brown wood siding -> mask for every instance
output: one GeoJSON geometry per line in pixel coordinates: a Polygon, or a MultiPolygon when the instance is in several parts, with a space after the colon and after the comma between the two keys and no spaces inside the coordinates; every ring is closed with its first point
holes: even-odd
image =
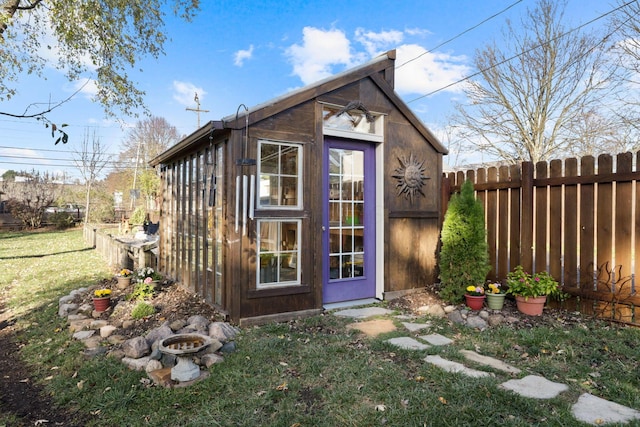
{"type": "Polygon", "coordinates": [[[389,235],[386,265],[387,265],[386,291],[399,291],[423,287],[436,282],[436,249],[438,245],[439,233],[439,218],[391,218],[388,223],[389,235]]]}

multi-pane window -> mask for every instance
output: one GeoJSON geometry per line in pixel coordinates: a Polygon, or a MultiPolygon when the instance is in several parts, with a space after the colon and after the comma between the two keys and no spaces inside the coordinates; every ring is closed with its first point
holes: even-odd
{"type": "Polygon", "coordinates": [[[259,194],[258,207],[263,208],[302,208],[301,190],[302,181],[301,176],[301,161],[302,151],[300,145],[265,141],[259,141],[259,161],[258,165],[259,183],[259,194]]]}
{"type": "Polygon", "coordinates": [[[258,257],[259,263],[257,271],[257,288],[261,289],[278,286],[299,285],[300,281],[299,257],[300,253],[300,228],[301,220],[283,220],[265,219],[257,221],[258,247],[258,257]]]}

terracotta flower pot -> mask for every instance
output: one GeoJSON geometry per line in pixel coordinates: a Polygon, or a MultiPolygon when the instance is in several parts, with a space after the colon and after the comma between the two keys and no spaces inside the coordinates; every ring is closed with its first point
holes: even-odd
{"type": "Polygon", "coordinates": [[[486,298],[488,308],[495,310],[501,310],[503,307],[506,294],[502,293],[496,294],[491,293],[487,293],[486,296],[487,300],[486,298]]]}
{"type": "Polygon", "coordinates": [[[466,303],[469,308],[473,310],[478,310],[482,309],[484,303],[485,297],[485,295],[479,296],[473,296],[465,294],[466,303]]]}
{"type": "Polygon", "coordinates": [[[124,289],[131,285],[131,277],[117,277],[117,287],[120,289],[124,289]]]}
{"type": "Polygon", "coordinates": [[[102,297],[100,298],[93,298],[93,302],[94,306],[96,312],[102,312],[108,309],[110,305],[110,297],[102,297]]]}
{"type": "Polygon", "coordinates": [[[516,301],[518,310],[523,313],[529,315],[534,316],[538,316],[542,315],[543,309],[546,302],[546,296],[535,297],[528,297],[516,296],[516,301]]]}

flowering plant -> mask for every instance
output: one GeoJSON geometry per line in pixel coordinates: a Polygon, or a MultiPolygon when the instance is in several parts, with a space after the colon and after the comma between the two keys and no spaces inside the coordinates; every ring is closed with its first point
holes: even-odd
{"type": "Polygon", "coordinates": [[[537,273],[533,276],[523,270],[522,266],[517,266],[514,271],[507,274],[507,282],[508,288],[507,293],[517,296],[521,296],[527,298],[531,297],[535,298],[541,296],[553,295],[554,296],[561,296],[562,294],[557,281],[545,271],[537,273]]]}
{"type": "Polygon", "coordinates": [[[127,278],[132,277],[133,273],[134,272],[128,269],[124,268],[117,274],[118,277],[122,277],[127,278]]]}
{"type": "Polygon", "coordinates": [[[484,288],[481,286],[475,286],[471,285],[466,288],[466,294],[472,296],[483,296],[485,292],[484,288]]]}
{"type": "Polygon", "coordinates": [[[98,289],[94,291],[94,296],[95,298],[99,298],[110,297],[111,293],[111,290],[109,289],[98,289]]]}
{"type": "Polygon", "coordinates": [[[496,282],[497,283],[489,283],[488,286],[487,293],[492,294],[498,294],[502,293],[501,288],[501,284],[496,282]]]}
{"type": "Polygon", "coordinates": [[[136,281],[139,283],[149,283],[152,281],[161,280],[162,276],[156,272],[153,268],[149,267],[142,267],[137,271],[136,276],[136,281]],[[151,280],[147,282],[146,279],[150,278],[151,280]]]}

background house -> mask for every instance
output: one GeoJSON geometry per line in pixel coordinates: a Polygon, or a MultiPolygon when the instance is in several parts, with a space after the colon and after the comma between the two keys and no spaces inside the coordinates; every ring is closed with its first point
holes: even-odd
{"type": "Polygon", "coordinates": [[[441,219],[441,179],[444,148],[394,92],[394,50],[365,64],[247,110],[242,104],[237,112],[219,121],[211,121],[151,161],[160,170],[163,184],[161,215],[159,270],[227,313],[232,321],[246,324],[315,313],[332,303],[391,297],[436,281],[436,257],[441,219]]]}

